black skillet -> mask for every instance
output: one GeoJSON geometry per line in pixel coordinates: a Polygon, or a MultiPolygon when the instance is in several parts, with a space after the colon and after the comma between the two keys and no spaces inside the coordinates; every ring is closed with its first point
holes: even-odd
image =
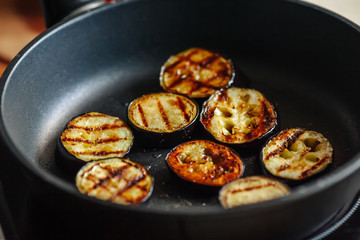
{"type": "MultiPolygon", "coordinates": [[[[4,153],[9,150],[11,157],[1,158],[2,180],[7,198],[12,200],[9,205],[14,217],[17,237],[21,239],[70,239],[77,237],[84,239],[162,238],[175,239],[304,239],[310,236],[335,217],[345,213],[359,190],[360,169],[360,113],[359,108],[360,70],[358,63],[360,52],[360,35],[358,26],[332,13],[308,4],[296,1],[284,1],[250,0],[246,1],[216,0],[191,1],[177,0],[162,0],[142,1],[131,0],[104,5],[91,11],[63,20],[42,34],[22,50],[9,65],[1,79],[1,133],[4,153]],[[227,210],[222,209],[218,202],[216,193],[199,190],[188,185],[171,173],[164,160],[169,148],[149,149],[135,143],[128,157],[145,165],[156,180],[152,197],[144,204],[134,207],[120,206],[83,196],[75,189],[73,179],[56,166],[54,162],[56,140],[65,123],[78,114],[90,111],[98,111],[126,119],[126,106],[133,99],[145,93],[160,91],[159,82],[160,67],[169,56],[190,47],[201,47],[210,49],[230,57],[248,79],[244,86],[261,90],[279,109],[281,128],[300,127],[321,132],[333,143],[335,156],[334,161],[328,169],[308,181],[293,185],[291,195],[274,201],[227,210]]],[[[258,151],[243,155],[246,167],[245,175],[264,174],[259,164],[258,151]]],[[[202,138],[201,130],[190,139],[202,138]]]]}

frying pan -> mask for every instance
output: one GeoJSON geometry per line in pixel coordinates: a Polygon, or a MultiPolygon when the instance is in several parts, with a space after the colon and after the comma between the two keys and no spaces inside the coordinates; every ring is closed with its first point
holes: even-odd
{"type": "MultiPolygon", "coordinates": [[[[360,35],[358,26],[333,13],[306,3],[296,1],[232,0],[167,1],[163,0],[131,0],[110,4],[67,18],[52,26],[23,49],[10,64],[1,78],[1,109],[0,124],[3,151],[9,157],[1,158],[2,179],[6,196],[12,195],[9,207],[14,217],[18,238],[33,239],[68,239],[79,237],[86,239],[161,238],[182,239],[302,239],[310,237],[338,215],[344,214],[359,191],[360,169],[360,113],[359,109],[360,69],[357,62],[360,51],[360,35]],[[200,47],[210,49],[229,57],[248,80],[241,83],[246,87],[254,88],[264,93],[279,110],[281,128],[300,127],[321,132],[333,143],[335,156],[332,164],[325,170],[309,180],[291,186],[292,192],[289,196],[268,202],[225,210],[218,203],[217,194],[193,188],[171,173],[164,160],[169,148],[146,148],[135,143],[127,157],[146,166],[155,179],[154,193],[148,201],[136,207],[121,206],[87,197],[76,190],[73,178],[58,168],[54,161],[56,140],[67,121],[83,112],[96,111],[126,119],[126,105],[141,94],[163,91],[159,86],[160,67],[169,56],[191,47],[200,47]],[[14,207],[16,201],[21,207],[14,207]]],[[[263,174],[256,151],[250,154],[239,153],[245,161],[245,176],[263,174]]],[[[191,138],[202,138],[201,130],[191,138]]]]}

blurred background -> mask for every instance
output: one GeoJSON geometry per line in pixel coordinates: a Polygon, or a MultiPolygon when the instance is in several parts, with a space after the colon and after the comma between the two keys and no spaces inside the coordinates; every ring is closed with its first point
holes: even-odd
{"type": "MultiPolygon", "coordinates": [[[[41,0],[0,0],[0,76],[1,76],[7,65],[22,48],[34,38],[46,29],[42,13],[41,0]]],[[[307,1],[323,7],[340,14],[352,21],[360,25],[360,0],[305,0],[307,1]]]]}
{"type": "Polygon", "coordinates": [[[40,33],[46,29],[42,14],[42,12],[40,0],[0,0],[0,74],[1,76],[7,65],[11,60],[23,47],[40,33]]]}
{"type": "MultiPolygon", "coordinates": [[[[41,0],[0,0],[0,76],[1,76],[7,65],[25,45],[46,29],[42,13],[41,0]]],[[[360,25],[360,0],[307,0],[305,1],[310,2],[331,10],[344,16],[350,20],[360,25]]]]}
{"type": "MultiPolygon", "coordinates": [[[[45,23],[42,12],[41,0],[0,0],[0,76],[1,76],[6,67],[10,62],[23,47],[42,32],[46,30],[45,23]]],[[[343,16],[357,24],[360,25],[360,0],[306,0],[306,1],[320,6],[326,8],[343,16]]],[[[0,227],[0,240],[4,239],[0,227]]]]}

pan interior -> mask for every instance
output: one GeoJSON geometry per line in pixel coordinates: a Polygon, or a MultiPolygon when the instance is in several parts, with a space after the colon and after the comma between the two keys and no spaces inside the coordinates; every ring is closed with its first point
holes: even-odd
{"type": "MultiPolygon", "coordinates": [[[[167,1],[133,2],[101,9],[72,20],[49,32],[41,39],[34,43],[14,67],[13,71],[8,77],[2,98],[2,118],[11,140],[20,153],[34,165],[40,166],[44,174],[55,175],[75,190],[73,177],[58,169],[54,161],[56,140],[65,124],[73,117],[85,112],[96,111],[126,119],[126,107],[134,99],[144,94],[163,91],[159,85],[159,69],[169,56],[191,47],[200,47],[213,50],[232,60],[248,80],[239,83],[245,87],[254,88],[262,92],[278,109],[282,128],[300,127],[321,132],[333,143],[335,156],[334,161],[328,169],[310,181],[314,181],[347,163],[359,150],[359,88],[360,68],[356,65],[360,50],[360,35],[355,28],[317,10],[289,2],[247,1],[229,1],[225,4],[218,1],[191,2],[191,9],[188,1],[171,2],[167,1]]],[[[217,198],[217,192],[201,190],[181,180],[171,172],[165,163],[165,157],[171,148],[145,148],[135,143],[127,157],[144,165],[156,180],[152,198],[139,207],[158,209],[166,211],[181,211],[189,208],[201,211],[221,211],[217,198]]],[[[260,166],[257,152],[246,154],[238,152],[245,162],[245,175],[264,174],[260,166]]],[[[191,139],[204,138],[199,130],[191,139]]]]}

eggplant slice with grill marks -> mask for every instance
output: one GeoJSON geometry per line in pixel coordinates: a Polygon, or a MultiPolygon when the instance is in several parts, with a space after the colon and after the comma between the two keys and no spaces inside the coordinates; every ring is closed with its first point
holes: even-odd
{"type": "Polygon", "coordinates": [[[202,140],[196,140],[194,141],[186,142],[177,146],[169,152],[166,158],[166,161],[169,167],[181,178],[191,182],[203,185],[219,187],[229,182],[241,177],[244,171],[244,165],[240,157],[228,147],[210,141],[202,140]]]}
{"type": "Polygon", "coordinates": [[[93,161],[84,165],[76,175],[76,186],[80,192],[89,196],[103,200],[123,205],[135,205],[146,201],[151,195],[153,188],[153,179],[142,165],[134,162],[128,159],[114,158],[103,160],[93,161]]]}
{"type": "Polygon", "coordinates": [[[301,180],[309,177],[323,170],[332,162],[333,148],[330,142],[320,133],[313,131],[296,128],[292,128],[284,130],[268,141],[264,148],[262,149],[260,158],[266,170],[273,175],[284,179],[301,180]]]}
{"type": "Polygon", "coordinates": [[[133,133],[126,123],[119,118],[105,114],[96,112],[90,112],[74,118],[68,123],[58,139],[57,148],[58,152],[57,161],[58,165],[68,171],[72,172],[76,171],[87,162],[95,160],[99,160],[116,157],[122,157],[129,152],[133,142],[133,133]]]}
{"type": "Polygon", "coordinates": [[[224,58],[217,53],[212,52],[205,49],[197,48],[191,48],[170,57],[164,64],[161,69],[160,78],[160,86],[166,91],[181,94],[193,98],[204,98],[210,96],[216,90],[225,88],[229,86],[233,83],[235,74],[232,62],[224,58]]]}
{"type": "Polygon", "coordinates": [[[273,133],[278,127],[277,114],[273,106],[265,97],[261,92],[253,89],[232,87],[230,88],[216,91],[208,100],[204,102],[200,120],[205,129],[217,140],[223,143],[230,144],[234,146],[243,146],[250,147],[251,143],[256,143],[256,140],[262,140],[267,136],[273,133]]]}
{"type": "Polygon", "coordinates": [[[261,176],[249,176],[249,177],[238,179],[231,182],[223,186],[219,192],[219,200],[221,205],[225,208],[231,208],[239,206],[244,205],[254,204],[271,200],[279,198],[290,194],[290,189],[284,184],[276,180],[261,176]]]}
{"type": "Polygon", "coordinates": [[[196,102],[184,96],[176,94],[164,92],[154,93],[141,96],[130,103],[128,109],[128,117],[129,121],[136,131],[133,133],[136,135],[135,139],[142,143],[142,146],[173,146],[189,136],[194,127],[199,114],[199,108],[196,102]]]}

